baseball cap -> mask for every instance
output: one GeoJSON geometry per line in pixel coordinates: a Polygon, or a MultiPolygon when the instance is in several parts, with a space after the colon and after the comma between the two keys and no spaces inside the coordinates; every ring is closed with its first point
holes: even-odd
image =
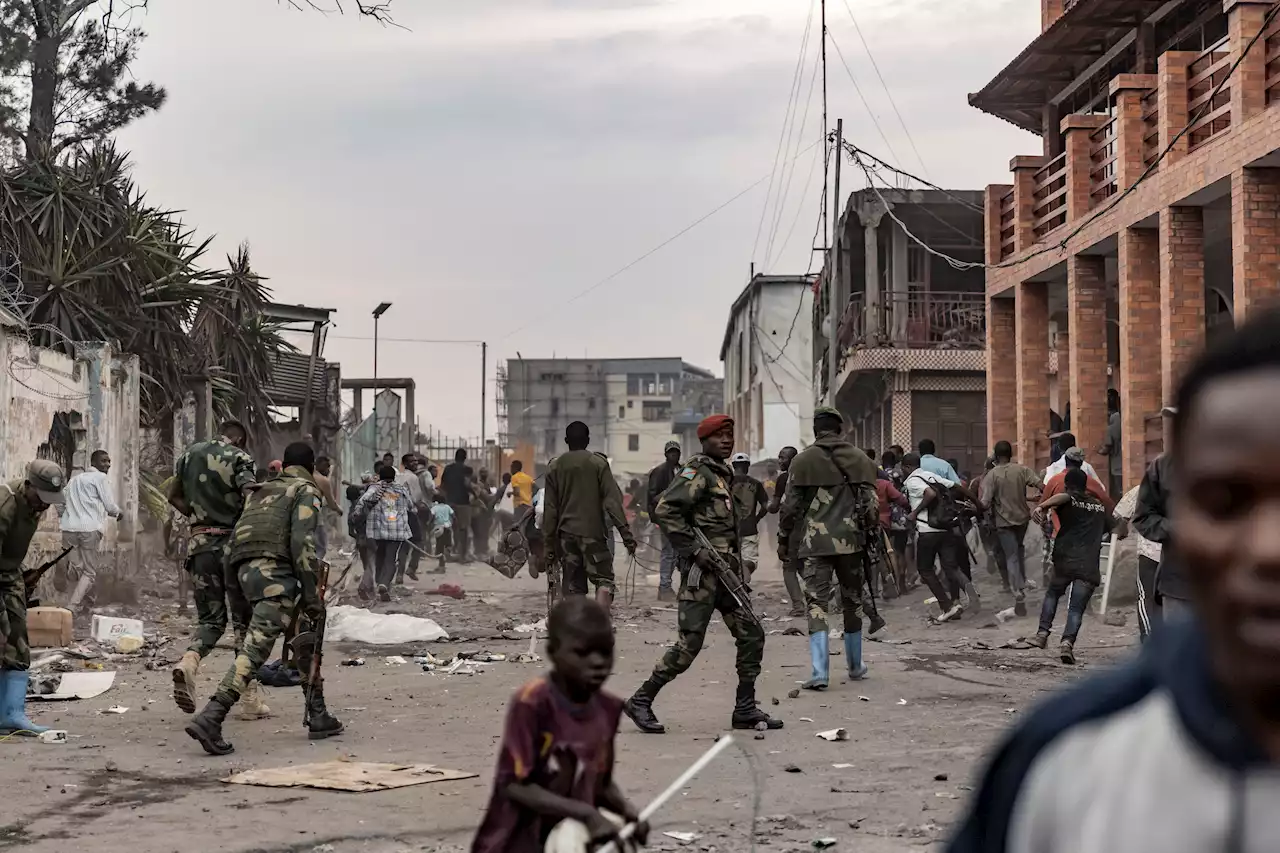
{"type": "Polygon", "coordinates": [[[40,499],[46,504],[57,505],[64,503],[65,499],[62,491],[66,480],[65,475],[59,465],[52,461],[36,459],[28,465],[26,479],[36,490],[40,499]]]}
{"type": "Polygon", "coordinates": [[[681,450],[681,446],[679,442],[674,440],[670,440],[665,443],[664,448],[664,454],[672,450],[681,450]]]}
{"type": "Polygon", "coordinates": [[[816,418],[825,416],[839,419],[843,421],[843,416],[839,410],[833,407],[827,406],[820,406],[815,409],[813,416],[816,418]]]}
{"type": "Polygon", "coordinates": [[[745,453],[740,452],[735,454],[734,454],[731,460],[732,463],[750,463],[750,457],[745,453]]]}
{"type": "Polygon", "coordinates": [[[1065,452],[1064,456],[1074,462],[1083,462],[1085,459],[1085,453],[1080,447],[1072,447],[1065,452]]]}

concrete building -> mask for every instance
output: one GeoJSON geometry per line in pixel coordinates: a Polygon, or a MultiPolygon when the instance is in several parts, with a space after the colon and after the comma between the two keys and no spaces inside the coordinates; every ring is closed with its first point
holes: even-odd
{"type": "Polygon", "coordinates": [[[736,449],[750,455],[753,461],[774,457],[782,446],[804,447],[812,442],[812,413],[813,409],[812,364],[813,352],[811,318],[815,275],[755,275],[732,305],[719,357],[725,366],[724,399],[728,412],[736,421],[736,449]]]}
{"type": "Polygon", "coordinates": [[[912,449],[924,438],[933,439],[941,457],[957,459],[960,472],[978,472],[987,456],[984,270],[980,267],[958,269],[920,244],[963,262],[983,263],[983,192],[964,191],[865,189],[851,194],[837,227],[838,264],[835,259],[824,269],[812,315],[814,387],[818,401],[833,401],[852,425],[852,438],[858,445],[882,451],[894,443],[912,449]]]}
{"type": "MultiPolygon", "coordinates": [[[[107,520],[103,543],[106,564],[132,568],[138,521],[139,369],[137,356],[118,354],[106,343],[78,344],[75,357],[56,351],[31,347],[24,336],[22,320],[0,307],[0,357],[8,368],[0,373],[0,475],[5,483],[23,479],[29,462],[37,458],[55,460],[68,477],[88,469],[93,451],[103,448],[112,456],[111,484],[125,518],[107,520]]],[[[57,512],[47,512],[42,519],[29,565],[37,564],[36,556],[57,552],[61,543],[57,512]]]]}
{"type": "Polygon", "coordinates": [[[1165,446],[1159,412],[1171,399],[1183,370],[1208,339],[1280,293],[1280,82],[1276,73],[1280,39],[1273,3],[1250,0],[1073,0],[1042,0],[1042,32],[969,102],[982,110],[1042,136],[1041,150],[1011,160],[1011,182],[986,188],[986,245],[989,309],[988,360],[993,367],[988,376],[989,439],[1014,439],[1022,462],[1040,468],[1048,459],[1051,409],[1068,420],[1095,467],[1107,427],[1107,388],[1120,392],[1124,488],[1138,484],[1147,462],[1165,446]]]}
{"type": "Polygon", "coordinates": [[[563,451],[564,426],[573,421],[584,421],[592,430],[592,448],[610,457],[614,473],[623,480],[644,475],[661,460],[664,442],[680,438],[687,422],[717,411],[696,412],[693,408],[718,402],[704,393],[690,393],[691,389],[714,378],[712,373],[675,358],[591,359],[511,359],[498,372],[498,413],[505,426],[501,439],[502,447],[514,447],[523,442],[531,444],[538,467],[563,451]]]}

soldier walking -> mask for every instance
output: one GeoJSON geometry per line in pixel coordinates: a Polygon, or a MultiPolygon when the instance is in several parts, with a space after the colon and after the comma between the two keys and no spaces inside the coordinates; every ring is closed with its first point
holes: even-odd
{"type": "Polygon", "coordinates": [[[344,726],[326,709],[321,681],[309,681],[313,656],[319,653],[315,629],[323,617],[325,607],[320,588],[320,566],[315,549],[315,533],[320,519],[321,495],[314,479],[314,449],[299,441],[286,448],[281,476],[255,488],[247,499],[228,546],[230,564],[252,605],[252,616],[244,642],[238,649],[236,658],[207,705],[184,729],[211,755],[231,754],[233,746],[222,738],[222,725],[230,709],[247,691],[251,676],[265,663],[276,642],[298,614],[298,660],[306,702],[306,717],[310,740],[317,740],[341,734],[344,726]]]}
{"type": "Polygon", "coordinates": [[[694,564],[703,569],[695,587],[686,582],[679,591],[678,606],[679,638],[624,707],[625,712],[643,733],[665,733],[651,706],[661,689],[690,667],[702,648],[711,617],[719,610],[726,627],[736,640],[738,684],[731,724],[734,729],[751,729],[762,723],[769,729],[781,729],[784,722],[771,718],[756,705],[755,684],[761,670],[765,641],[764,628],[741,613],[739,605],[716,575],[714,555],[701,546],[696,532],[700,530],[713,549],[741,575],[742,568],[737,521],[731,490],[733,472],[726,462],[734,447],[734,421],[726,415],[714,415],[702,421],[697,432],[703,451],[689,460],[658,503],[655,519],[676,550],[682,578],[694,564]]]}
{"type": "MultiPolygon", "coordinates": [[[[168,497],[170,504],[191,521],[186,567],[191,579],[198,621],[190,646],[173,672],[174,702],[187,714],[195,711],[195,679],[201,660],[209,655],[226,630],[229,612],[238,652],[241,646],[252,614],[250,606],[227,562],[227,545],[249,489],[257,482],[254,459],[246,452],[247,430],[237,421],[224,422],[218,438],[193,444],[179,458],[168,497]]],[[[253,682],[242,704],[241,715],[248,718],[260,718],[270,713],[253,682]]]]}
{"type": "Polygon", "coordinates": [[[834,575],[838,582],[842,603],[844,630],[843,639],[850,680],[866,678],[867,670],[862,661],[862,594],[867,537],[878,529],[876,467],[866,453],[842,438],[844,420],[837,409],[820,406],[813,416],[815,443],[799,454],[791,464],[788,486],[780,513],[778,543],[780,560],[794,553],[803,561],[802,575],[805,587],[812,672],[805,689],[825,690],[829,682],[829,630],[827,609],[834,575]]]}
{"type": "Polygon", "coordinates": [[[589,428],[581,420],[568,424],[565,433],[565,442],[570,451],[551,460],[545,479],[543,530],[562,572],[564,595],[587,595],[589,582],[594,589],[597,601],[607,610],[611,609],[616,587],[610,545],[612,534],[608,525],[617,529],[629,554],[635,555],[637,543],[625,517],[621,493],[605,457],[587,450],[590,438],[589,428]]]}

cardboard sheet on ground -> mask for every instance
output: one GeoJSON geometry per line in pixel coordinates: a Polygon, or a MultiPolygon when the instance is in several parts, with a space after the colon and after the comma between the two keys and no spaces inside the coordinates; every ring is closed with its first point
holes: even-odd
{"type": "Polygon", "coordinates": [[[384,614],[349,606],[328,607],[325,640],[337,642],[353,642],[374,645],[399,645],[417,642],[434,642],[448,639],[449,635],[439,624],[430,619],[415,617],[405,614],[384,614]]]}
{"type": "Polygon", "coordinates": [[[87,672],[63,673],[56,689],[53,693],[29,696],[28,699],[35,701],[59,701],[91,699],[103,694],[113,686],[116,675],[115,671],[91,671],[87,672]]]}
{"type": "Polygon", "coordinates": [[[445,768],[427,764],[394,764],[362,762],[333,761],[307,765],[251,770],[235,774],[222,780],[227,783],[271,787],[306,787],[353,792],[379,791],[437,782],[476,778],[479,774],[445,768]]]}

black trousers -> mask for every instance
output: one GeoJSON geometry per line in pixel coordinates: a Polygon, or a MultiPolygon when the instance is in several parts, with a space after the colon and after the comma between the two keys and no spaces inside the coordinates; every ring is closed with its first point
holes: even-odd
{"type": "Polygon", "coordinates": [[[1137,605],[1141,640],[1146,641],[1158,627],[1161,621],[1161,608],[1156,589],[1159,562],[1144,556],[1139,556],[1137,575],[1137,605]]]}
{"type": "Polygon", "coordinates": [[[374,545],[375,572],[376,581],[379,586],[390,586],[394,580],[397,568],[397,561],[400,550],[407,549],[408,545],[396,540],[372,540],[374,545]]]}
{"type": "Polygon", "coordinates": [[[959,549],[966,547],[957,533],[943,531],[933,532],[920,532],[917,537],[916,549],[917,569],[921,578],[937,599],[939,606],[943,612],[950,610],[955,600],[948,587],[958,590],[963,590],[966,579],[961,569],[959,549]],[[935,568],[935,561],[940,562],[943,575],[947,580],[946,586],[939,577],[935,568]]]}

